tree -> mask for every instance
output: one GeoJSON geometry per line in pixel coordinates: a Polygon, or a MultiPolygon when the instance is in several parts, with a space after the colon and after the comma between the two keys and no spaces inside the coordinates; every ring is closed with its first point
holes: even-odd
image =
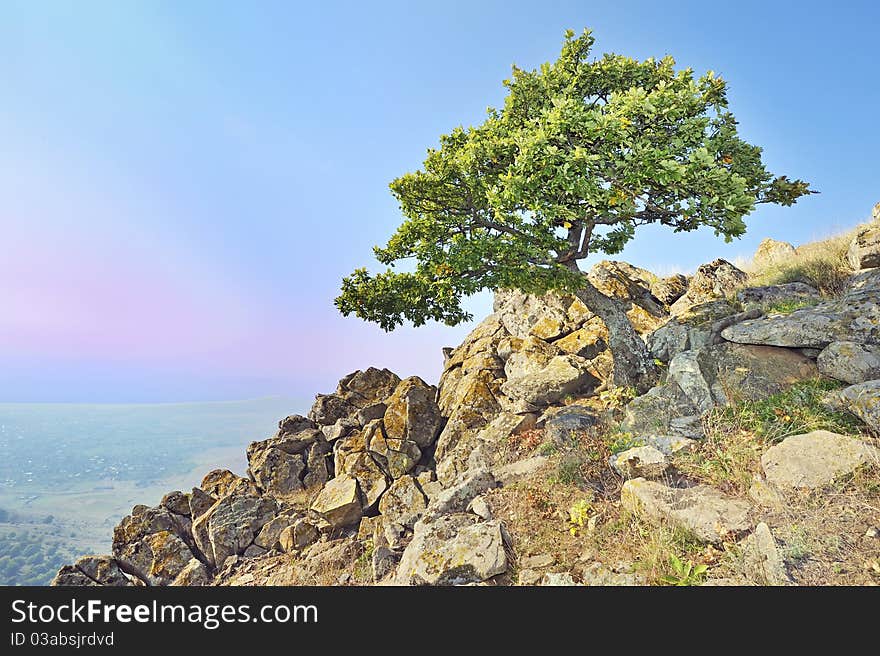
{"type": "Polygon", "coordinates": [[[652,384],[656,368],[619,302],[599,292],[579,270],[578,262],[593,253],[617,254],[642,225],[661,224],[679,233],[707,226],[728,241],[745,233],[745,217],[760,203],[790,204],[811,191],[807,182],[769,174],[761,160],[762,149],[739,138],[735,116],[728,110],[725,81],[710,71],[697,79],[690,68],[676,71],[673,58],[639,60],[612,54],[589,60],[594,38],[587,29],[579,36],[568,30],[559,59],[530,72],[514,66],[503,108],[489,109],[484,123],[474,127],[460,127],[441,137],[439,148],[429,149],[422,169],[395,179],[390,186],[405,219],[385,247],[373,249],[378,260],[391,268],[373,276],[363,267],[344,279],[336,305],[345,316],[353,313],[390,331],[407,319],[417,326],[431,319],[453,325],[471,318],[461,305],[462,298],[484,289],[513,288],[537,295],[552,291],[573,294],[605,322],[614,359],[613,384],[644,389],[652,384]],[[413,260],[411,271],[393,271],[397,262],[413,260]]]}

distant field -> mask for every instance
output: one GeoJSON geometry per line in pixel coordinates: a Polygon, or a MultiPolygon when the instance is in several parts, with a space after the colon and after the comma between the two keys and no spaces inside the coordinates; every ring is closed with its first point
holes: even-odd
{"type": "Polygon", "coordinates": [[[109,552],[112,527],[137,503],[156,504],[166,491],[196,486],[207,471],[221,466],[242,474],[246,466],[244,449],[249,442],[270,436],[283,416],[304,411],[309,402],[276,398],[218,403],[134,405],[31,404],[0,404],[0,585],[42,585],[49,582],[60,564],[87,553],[109,552]]]}

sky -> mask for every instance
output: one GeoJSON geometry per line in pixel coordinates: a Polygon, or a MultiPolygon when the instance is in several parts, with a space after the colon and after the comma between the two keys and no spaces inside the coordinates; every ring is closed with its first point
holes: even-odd
{"type": "MultiPolygon", "coordinates": [[[[620,257],[661,274],[692,270],[705,260],[748,256],[765,236],[802,244],[865,220],[880,197],[879,71],[875,48],[880,6],[873,2],[558,2],[506,1],[382,2],[128,2],[4,0],[0,11],[0,402],[147,402],[239,399],[275,395],[304,398],[332,390],[344,373],[373,365],[436,382],[442,366],[441,347],[457,345],[473,325],[405,327],[389,334],[356,318],[340,316],[332,304],[342,277],[361,265],[377,269],[371,247],[387,240],[402,218],[387,183],[420,166],[426,151],[455,126],[480,123],[488,106],[500,106],[511,63],[530,68],[557,57],[565,29],[593,28],[597,53],[614,52],[640,58],[672,54],[681,67],[716,71],[730,82],[729,99],[745,139],[763,146],[770,171],[808,180],[821,192],[790,208],[762,206],[748,218],[749,234],[728,246],[707,232],[678,235],[645,228],[620,257]]],[[[478,320],[491,311],[491,295],[485,292],[467,302],[478,320]]]]}

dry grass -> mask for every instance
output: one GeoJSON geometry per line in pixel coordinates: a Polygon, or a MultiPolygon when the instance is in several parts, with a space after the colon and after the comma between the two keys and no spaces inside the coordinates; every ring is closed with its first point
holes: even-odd
{"type": "Polygon", "coordinates": [[[753,286],[773,285],[795,282],[802,282],[813,286],[826,296],[832,297],[840,295],[845,289],[847,279],[852,275],[853,271],[846,257],[846,253],[856,230],[852,230],[829,238],[801,246],[793,256],[769,265],[757,266],[752,262],[745,264],[744,268],[750,276],[748,285],[753,286]]]}

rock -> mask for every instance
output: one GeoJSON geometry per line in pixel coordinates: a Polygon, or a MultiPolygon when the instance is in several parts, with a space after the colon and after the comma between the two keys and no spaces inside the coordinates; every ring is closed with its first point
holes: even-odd
{"type": "Polygon", "coordinates": [[[443,421],[439,407],[435,399],[437,394],[436,388],[428,385],[419,377],[410,377],[401,382],[387,400],[387,409],[384,416],[385,434],[392,439],[411,441],[421,448],[426,448],[434,443],[442,426],[443,421]]]}
{"type": "Polygon", "coordinates": [[[416,522],[413,538],[402,554],[395,580],[398,585],[457,585],[481,582],[506,571],[508,564],[500,521],[477,523],[473,515],[444,515],[431,523],[416,522]]]}
{"type": "Polygon", "coordinates": [[[309,414],[309,419],[322,426],[332,425],[340,419],[351,417],[359,409],[347,400],[334,394],[324,395],[318,394],[309,414]]]}
{"type": "Polygon", "coordinates": [[[306,454],[306,466],[307,472],[302,480],[302,488],[309,489],[325,483],[333,476],[332,451],[332,445],[328,442],[320,439],[310,446],[306,454]]]}
{"type": "Polygon", "coordinates": [[[565,586],[573,586],[577,585],[573,579],[570,573],[564,572],[566,573],[545,573],[541,581],[541,586],[552,586],[556,587],[565,586]]]}
{"type": "MultiPolygon", "coordinates": [[[[376,404],[369,405],[359,410],[356,414],[356,422],[351,422],[362,427],[371,421],[383,418],[385,414],[387,407],[385,403],[374,403],[376,404]]],[[[344,435],[339,435],[340,437],[344,435]]]]}
{"type": "Polygon", "coordinates": [[[753,257],[753,263],[758,267],[762,268],[783,263],[789,260],[797,255],[797,251],[792,244],[767,238],[760,243],[753,257]]]}
{"type": "Polygon", "coordinates": [[[532,335],[540,338],[542,334],[556,337],[571,330],[573,322],[569,316],[568,310],[573,301],[573,297],[554,294],[539,296],[529,295],[516,290],[499,290],[495,292],[494,310],[506,332],[517,338],[525,339],[532,335]]]}
{"type": "Polygon", "coordinates": [[[283,530],[292,525],[299,517],[297,514],[282,514],[270,520],[264,524],[259,533],[254,540],[254,544],[264,549],[269,550],[280,548],[280,536],[283,530]]]}
{"type": "Polygon", "coordinates": [[[318,425],[313,421],[301,415],[291,415],[279,421],[277,436],[281,437],[287,435],[294,435],[305,431],[317,429],[318,425]]]}
{"type": "Polygon", "coordinates": [[[870,459],[876,460],[880,455],[879,451],[857,439],[822,430],[818,430],[805,434],[792,436],[771,447],[762,455],[761,460],[767,482],[782,487],[815,489],[828,484],[841,475],[851,472],[870,459]]]}
{"type": "Polygon", "coordinates": [[[822,297],[818,290],[802,282],[790,283],[758,287],[750,287],[739,290],[736,294],[736,298],[746,309],[761,308],[784,302],[798,302],[807,303],[814,302],[818,303],[822,297]]]}
{"type": "Polygon", "coordinates": [[[750,487],[748,491],[748,496],[752,501],[761,506],[777,510],[783,510],[787,505],[787,501],[782,493],[775,487],[762,480],[756,480],[750,487]]]}
{"type": "Polygon", "coordinates": [[[658,282],[658,278],[650,272],[621,261],[601,261],[592,267],[588,275],[590,282],[602,293],[624,303],[629,302],[630,306],[626,313],[637,332],[646,333],[655,329],[667,316],[666,308],[654,296],[651,291],[651,286],[658,282]]]}
{"type": "Polygon", "coordinates": [[[344,399],[357,408],[362,409],[368,406],[383,402],[392,392],[400,382],[400,377],[387,369],[380,369],[371,367],[363,371],[359,370],[348,375],[340,381],[337,388],[336,395],[344,399]]]}
{"type": "Polygon", "coordinates": [[[455,452],[446,458],[438,467],[439,475],[451,474],[450,466],[454,466],[454,471],[458,472],[470,470],[489,469],[494,465],[499,455],[504,453],[509,439],[514,435],[530,429],[534,428],[536,419],[534,414],[519,415],[502,411],[486,426],[479,431],[473,437],[460,442],[455,452]]]}
{"type": "Polygon", "coordinates": [[[652,356],[666,363],[682,351],[700,349],[713,343],[713,323],[737,313],[735,309],[727,300],[713,300],[690,306],[680,314],[671,318],[664,324],[648,335],[646,344],[652,356]]]}
{"type": "Polygon", "coordinates": [[[174,491],[165,495],[161,500],[160,505],[173,513],[187,517],[190,517],[190,495],[179,491],[174,491]]]}
{"type": "Polygon", "coordinates": [[[847,252],[847,259],[854,270],[867,269],[869,268],[880,267],[880,225],[873,223],[859,229],[852,241],[847,252]]]}
{"type": "Polygon", "coordinates": [[[543,369],[533,373],[529,373],[508,379],[501,387],[502,392],[511,399],[535,406],[545,405],[562,400],[565,396],[596,385],[598,381],[591,373],[587,361],[575,356],[562,355],[553,357],[543,369]]]}
{"type": "Polygon", "coordinates": [[[113,554],[119,567],[125,572],[134,576],[151,585],[166,585],[174,579],[185,564],[194,556],[187,545],[178,537],[185,534],[181,525],[174,515],[164,508],[135,507],[132,514],[126,517],[113,529],[113,554]]]}
{"type": "Polygon", "coordinates": [[[666,306],[670,306],[687,292],[689,284],[687,278],[681,274],[676,274],[653,282],[650,286],[650,291],[653,296],[666,306]]]}
{"type": "Polygon", "coordinates": [[[172,586],[181,587],[208,586],[211,582],[211,577],[205,565],[197,559],[193,558],[184,567],[170,584],[172,586]]]}
{"type": "Polygon", "coordinates": [[[856,384],[880,378],[880,346],[865,345],[849,341],[836,341],[831,343],[817,355],[817,365],[820,372],[824,375],[851,384],[856,384]]]}
{"type": "Polygon", "coordinates": [[[426,522],[431,522],[443,515],[455,512],[464,512],[473,498],[497,486],[495,478],[491,472],[484,470],[471,473],[471,474],[451,487],[436,495],[427,506],[421,521],[426,522]]]}
{"type": "Polygon", "coordinates": [[[749,579],[759,585],[781,586],[790,584],[791,580],[786,569],[784,560],[778,550],[776,541],[766,523],[762,522],[756,526],[755,531],[743,541],[742,546],[744,572],[749,579]]]}
{"type": "Polygon", "coordinates": [[[841,298],[822,302],[812,307],[794,311],[787,315],[776,315],[745,321],[724,329],[721,334],[724,339],[743,344],[759,344],[795,348],[824,348],[834,341],[850,341],[865,344],[880,344],[880,270],[871,270],[853,278],[848,290],[841,298]]]}
{"type": "Polygon", "coordinates": [[[544,414],[544,438],[558,445],[573,441],[571,437],[581,435],[595,431],[600,422],[594,411],[584,406],[570,405],[544,414]]]}
{"type": "Polygon", "coordinates": [[[613,456],[610,461],[611,466],[626,479],[642,477],[649,479],[658,478],[664,475],[669,468],[669,464],[664,454],[652,446],[642,446],[629,449],[613,456]]]}
{"type": "Polygon", "coordinates": [[[400,524],[407,528],[411,528],[427,507],[427,500],[415,480],[412,476],[403,476],[393,483],[379,501],[379,511],[384,521],[400,524]]]}
{"type": "Polygon", "coordinates": [[[243,558],[255,558],[264,554],[267,553],[267,550],[255,544],[252,544],[246,548],[242,554],[241,554],[243,558]]]}
{"type": "Polygon", "coordinates": [[[518,575],[518,584],[528,586],[535,585],[542,579],[542,572],[530,569],[521,569],[518,575]]]}
{"type": "Polygon", "coordinates": [[[745,285],[748,279],[748,275],[726,260],[717,259],[709,263],[700,265],[691,280],[687,293],[674,302],[670,308],[670,313],[674,316],[684,313],[687,309],[695,304],[724,297],[739,288],[745,285]]]}
{"type": "Polygon", "coordinates": [[[231,493],[233,490],[242,489],[250,487],[250,482],[228,470],[222,469],[215,469],[205,475],[199,487],[209,495],[215,498],[219,498],[231,493]]]}
{"type": "Polygon", "coordinates": [[[258,487],[266,493],[281,496],[303,489],[303,478],[306,466],[302,455],[298,453],[292,454],[270,446],[250,452],[249,448],[249,473],[258,487]]]}
{"type": "Polygon", "coordinates": [[[357,480],[347,475],[343,474],[329,481],[322,489],[312,504],[311,509],[325,519],[333,528],[341,528],[354,525],[359,521],[362,515],[362,508],[360,492],[357,480]]]}
{"type": "Polygon", "coordinates": [[[109,556],[97,556],[92,555],[79,558],[74,565],[63,566],[49,585],[54,586],[74,586],[89,585],[112,586],[131,586],[131,582],[120,568],[116,560],[109,556]]]}
{"type": "Polygon", "coordinates": [[[848,412],[856,416],[868,426],[875,434],[880,435],[880,380],[874,380],[850,386],[844,389],[828,394],[825,400],[830,407],[848,412]]]}
{"type": "Polygon", "coordinates": [[[645,585],[644,577],[629,570],[625,571],[618,571],[598,562],[586,568],[582,575],[583,584],[587,586],[636,586],[645,585]]]}
{"type": "Polygon", "coordinates": [[[641,442],[645,446],[650,447],[658,451],[663,455],[667,457],[679,452],[686,452],[691,451],[697,447],[699,443],[697,439],[690,438],[679,435],[651,435],[643,437],[639,436],[635,438],[636,442],[641,442]]]}
{"type": "Polygon", "coordinates": [[[275,501],[270,498],[249,494],[233,493],[221,499],[206,513],[194,522],[192,530],[197,545],[211,564],[218,568],[222,567],[225,560],[231,556],[242,554],[252,544],[264,525],[275,516],[277,509],[275,501]]]}
{"type": "Polygon", "coordinates": [[[315,525],[304,518],[300,517],[295,519],[294,523],[283,529],[279,536],[279,543],[282,551],[287,552],[292,552],[300,550],[314,543],[318,540],[320,535],[318,530],[315,525]]]}
{"type": "MultiPolygon", "coordinates": [[[[364,510],[371,510],[375,508],[381,496],[388,488],[389,482],[386,474],[370,453],[366,451],[360,451],[346,456],[338,470],[342,474],[346,474],[357,481],[364,505],[364,510]]],[[[332,484],[332,478],[328,485],[332,484]]]]}
{"type": "Polygon", "coordinates": [[[532,476],[543,468],[549,460],[546,456],[536,456],[530,458],[494,468],[491,473],[499,485],[504,486],[508,486],[518,481],[532,476]]]}
{"type": "MultiPolygon", "coordinates": [[[[363,425],[360,420],[363,412],[364,418],[368,414],[367,409],[358,410],[357,419],[346,417],[339,419],[333,424],[329,426],[323,426],[321,429],[325,439],[329,442],[333,442],[341,438],[349,435],[363,425]]],[[[371,409],[379,406],[369,406],[371,409]]],[[[384,408],[384,403],[379,405],[384,408]]]]}
{"type": "Polygon", "coordinates": [[[580,357],[590,361],[608,349],[608,333],[604,323],[596,317],[587,321],[578,329],[553,343],[554,347],[564,353],[580,357]]]}
{"type": "Polygon", "coordinates": [[[642,436],[659,434],[668,435],[678,434],[672,427],[673,419],[693,415],[698,411],[695,407],[677,384],[673,382],[665,384],[656,386],[643,395],[636,397],[626,405],[620,428],[623,432],[627,432],[642,436]]]}
{"type": "Polygon", "coordinates": [[[484,496],[481,495],[474,498],[470,503],[467,508],[468,511],[473,513],[484,520],[491,520],[493,517],[491,510],[484,496]]]}
{"type": "Polygon", "coordinates": [[[189,495],[190,517],[194,520],[201,516],[211,508],[217,500],[199,488],[192,488],[191,494],[189,495]]]}
{"type": "Polygon", "coordinates": [[[373,580],[375,582],[381,581],[392,573],[393,573],[399,560],[399,556],[386,546],[381,546],[374,549],[371,560],[371,564],[373,580]]]}
{"type": "Polygon", "coordinates": [[[538,569],[548,567],[554,564],[555,560],[554,555],[546,553],[544,554],[533,555],[521,559],[520,564],[523,568],[534,569],[538,569]]]}
{"type": "Polygon", "coordinates": [[[699,485],[688,488],[671,488],[659,483],[639,478],[625,482],[621,491],[621,503],[631,511],[642,513],[652,519],[669,521],[690,531],[701,540],[712,543],[719,543],[728,538],[733,537],[750,529],[752,525],[749,519],[750,507],[748,503],[729,497],[706,485],[699,485]]]}

